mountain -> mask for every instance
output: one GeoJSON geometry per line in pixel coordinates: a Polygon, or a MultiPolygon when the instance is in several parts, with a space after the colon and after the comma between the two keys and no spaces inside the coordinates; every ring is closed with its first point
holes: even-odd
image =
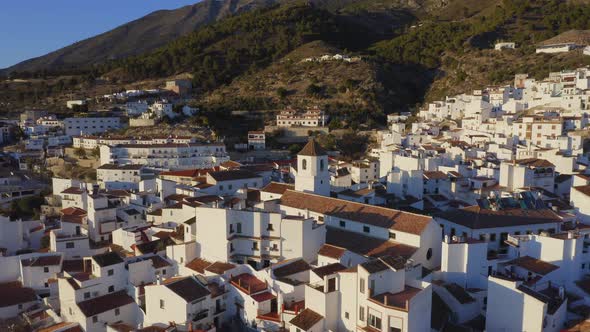
{"type": "Polygon", "coordinates": [[[86,85],[93,85],[97,76],[114,89],[144,81],[158,81],[181,74],[192,77],[197,99],[202,109],[215,111],[240,110],[250,111],[275,109],[288,104],[317,104],[326,108],[341,125],[365,123],[383,123],[384,114],[413,109],[426,101],[439,98],[446,94],[481,88],[486,85],[510,83],[515,73],[529,73],[535,77],[544,77],[549,72],[588,64],[590,58],[574,52],[563,55],[536,55],[535,48],[539,43],[569,30],[590,30],[590,8],[585,0],[354,0],[251,0],[248,6],[234,11],[239,13],[202,26],[157,48],[138,54],[93,64],[91,75],[86,75],[83,64],[78,68],[83,75],[63,81],[51,76],[57,82],[31,90],[25,83],[13,82],[0,91],[6,101],[21,105],[32,99],[44,98],[86,85]],[[339,53],[362,57],[363,62],[351,67],[341,63],[303,64],[296,54],[313,54],[317,56],[323,53],[332,54],[339,53]],[[514,41],[517,46],[517,50],[494,51],[493,46],[496,41],[514,41]]]}
{"type": "Polygon", "coordinates": [[[276,0],[204,0],[198,3],[173,10],[162,10],[151,13],[141,18],[123,25],[104,33],[73,44],[40,57],[30,59],[0,71],[0,73],[22,72],[27,71],[31,72],[43,70],[50,71],[60,71],[75,70],[109,60],[118,59],[151,51],[179,37],[194,31],[202,26],[229,16],[273,4],[276,0]]]}

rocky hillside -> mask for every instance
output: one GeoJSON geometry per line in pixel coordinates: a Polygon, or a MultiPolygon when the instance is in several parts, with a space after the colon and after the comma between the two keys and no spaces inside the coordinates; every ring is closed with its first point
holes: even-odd
{"type": "Polygon", "coordinates": [[[202,26],[229,16],[272,4],[276,0],[204,0],[195,4],[177,9],[156,11],[146,16],[99,35],[76,43],[43,56],[28,60],[2,70],[3,73],[20,72],[51,71],[74,71],[109,60],[118,59],[151,51],[166,44],[175,39],[194,31],[202,26]]]}

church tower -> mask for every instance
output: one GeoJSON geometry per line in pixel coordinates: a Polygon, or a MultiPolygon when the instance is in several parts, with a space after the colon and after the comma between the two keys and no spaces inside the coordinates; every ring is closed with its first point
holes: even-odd
{"type": "Polygon", "coordinates": [[[299,153],[297,156],[297,173],[295,179],[295,190],[304,192],[313,193],[324,196],[330,196],[330,177],[328,167],[328,156],[326,152],[316,141],[311,139],[299,153]]]}

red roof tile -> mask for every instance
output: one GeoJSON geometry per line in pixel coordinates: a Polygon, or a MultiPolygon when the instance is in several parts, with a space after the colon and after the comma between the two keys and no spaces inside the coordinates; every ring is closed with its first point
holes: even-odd
{"type": "Polygon", "coordinates": [[[281,199],[281,205],[304,210],[307,209],[313,212],[324,214],[339,218],[346,219],[366,224],[413,234],[421,234],[432,221],[431,217],[406,212],[392,209],[354,202],[290,190],[286,190],[281,199]]]}

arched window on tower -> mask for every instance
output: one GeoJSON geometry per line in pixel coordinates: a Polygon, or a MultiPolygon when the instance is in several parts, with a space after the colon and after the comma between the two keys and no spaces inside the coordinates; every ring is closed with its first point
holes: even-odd
{"type": "Polygon", "coordinates": [[[320,171],[323,171],[324,169],[324,161],[322,158],[320,161],[320,171]]]}
{"type": "Polygon", "coordinates": [[[307,160],[305,159],[303,159],[302,164],[302,169],[305,170],[307,169],[307,160]]]}

